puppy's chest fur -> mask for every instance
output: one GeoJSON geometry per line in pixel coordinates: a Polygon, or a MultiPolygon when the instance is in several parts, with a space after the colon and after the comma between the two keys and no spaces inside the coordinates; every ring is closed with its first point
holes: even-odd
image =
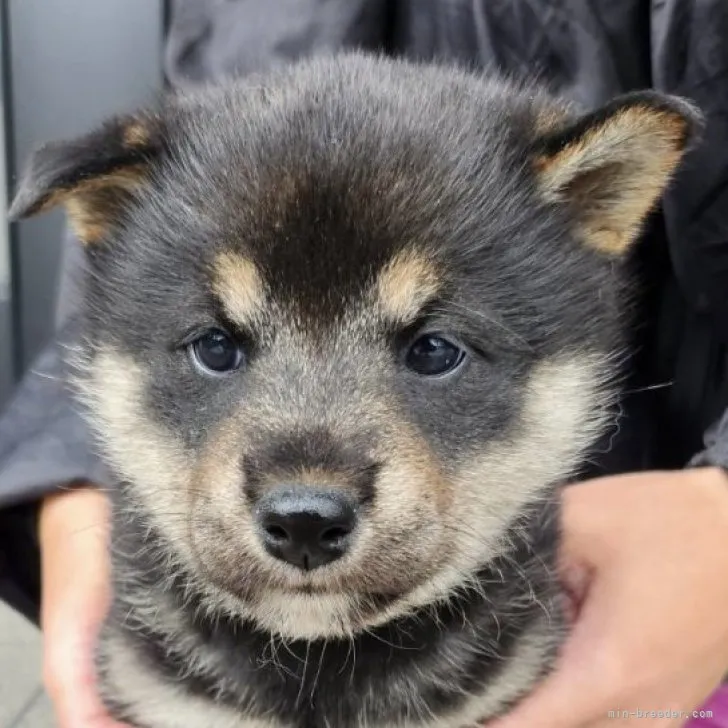
{"type": "Polygon", "coordinates": [[[103,688],[116,715],[139,728],[404,728],[469,728],[504,711],[526,693],[550,665],[562,633],[562,605],[552,577],[557,532],[556,503],[533,510],[504,540],[511,545],[481,573],[471,587],[443,602],[359,634],[349,640],[287,641],[242,622],[206,616],[183,573],[174,578],[158,567],[162,543],[118,502],[115,524],[116,558],[116,595],[98,656],[103,688]]]}

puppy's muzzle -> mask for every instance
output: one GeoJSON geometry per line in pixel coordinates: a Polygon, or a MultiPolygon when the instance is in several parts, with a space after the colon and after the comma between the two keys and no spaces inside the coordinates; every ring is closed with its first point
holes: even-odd
{"type": "Polygon", "coordinates": [[[309,571],[337,560],[343,556],[350,547],[357,524],[357,515],[355,505],[345,493],[330,489],[324,490],[301,486],[274,489],[266,494],[255,507],[255,516],[258,528],[258,534],[267,552],[275,558],[305,571],[309,571]]]}

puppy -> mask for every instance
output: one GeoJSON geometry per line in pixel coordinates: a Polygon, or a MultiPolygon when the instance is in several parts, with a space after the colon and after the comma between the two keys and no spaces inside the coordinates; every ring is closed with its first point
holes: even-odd
{"type": "Polygon", "coordinates": [[[621,336],[625,286],[620,264],[698,127],[698,114],[683,100],[646,92],[626,96],[593,113],[581,114],[537,90],[448,68],[355,55],[309,61],[265,76],[167,98],[156,109],[113,120],[78,141],[45,146],[32,157],[11,211],[17,219],[63,202],[87,253],[88,269],[79,387],[118,483],[113,492],[114,600],[97,656],[103,691],[113,715],[141,728],[457,728],[474,726],[509,709],[549,670],[564,631],[563,602],[554,574],[560,486],[575,475],[608,422],[621,336]]]}

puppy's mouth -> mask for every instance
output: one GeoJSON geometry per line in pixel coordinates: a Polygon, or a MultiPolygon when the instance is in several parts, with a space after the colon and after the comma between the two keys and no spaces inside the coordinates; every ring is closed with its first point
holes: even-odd
{"type": "Polygon", "coordinates": [[[369,613],[376,608],[382,609],[408,596],[413,591],[423,586],[421,582],[412,583],[409,579],[380,580],[359,567],[351,569],[328,566],[307,571],[290,567],[274,568],[268,563],[251,559],[248,569],[232,573],[225,568],[221,568],[217,559],[211,561],[202,556],[200,563],[206,580],[238,599],[249,604],[264,603],[268,595],[276,595],[278,599],[306,597],[311,600],[345,599],[353,604],[366,604],[369,613]]]}
{"type": "Polygon", "coordinates": [[[361,574],[343,573],[334,578],[314,572],[302,573],[293,579],[280,582],[272,588],[283,594],[329,597],[334,596],[349,596],[353,598],[389,603],[398,599],[404,598],[422,584],[396,584],[374,583],[370,580],[360,578],[361,574]]]}
{"type": "Polygon", "coordinates": [[[282,590],[281,594],[299,597],[321,598],[334,597],[347,597],[357,604],[359,610],[363,610],[369,614],[380,612],[398,601],[407,597],[408,592],[393,592],[389,593],[378,591],[365,591],[355,592],[312,585],[304,585],[282,590]]]}
{"type": "Polygon", "coordinates": [[[306,584],[302,585],[297,585],[281,590],[285,593],[289,593],[298,595],[317,596],[329,596],[342,594],[342,590],[329,587],[312,584],[306,584]]]}

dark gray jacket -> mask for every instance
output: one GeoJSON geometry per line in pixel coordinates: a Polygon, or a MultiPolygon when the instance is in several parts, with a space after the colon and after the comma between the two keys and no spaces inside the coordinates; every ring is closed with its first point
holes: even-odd
{"type": "MultiPolygon", "coordinates": [[[[728,34],[728,4],[723,0],[614,0],[550,2],[546,0],[277,0],[175,0],[165,54],[166,77],[172,85],[190,84],[268,68],[306,55],[357,46],[420,59],[443,59],[542,77],[554,89],[590,109],[627,90],[651,87],[693,98],[709,116],[704,145],[696,151],[655,217],[633,262],[644,288],[628,390],[623,403],[619,437],[611,438],[592,474],[651,468],[675,468],[698,463],[728,464],[728,356],[728,34]]],[[[63,354],[75,337],[77,287],[69,283],[82,266],[78,248],[70,238],[67,246],[58,333],[24,379],[0,424],[0,595],[32,614],[38,599],[37,551],[31,534],[34,503],[52,488],[81,481],[108,482],[105,470],[95,455],[85,426],[63,382],[63,354]]]]}

